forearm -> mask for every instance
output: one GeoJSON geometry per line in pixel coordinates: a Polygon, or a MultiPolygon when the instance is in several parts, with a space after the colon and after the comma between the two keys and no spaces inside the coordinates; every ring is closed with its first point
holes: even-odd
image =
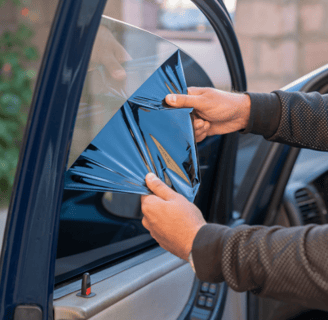
{"type": "Polygon", "coordinates": [[[328,226],[319,226],[311,225],[304,227],[291,227],[293,228],[254,226],[256,227],[240,226],[234,229],[214,224],[209,224],[200,229],[194,241],[192,252],[197,276],[202,280],[212,282],[220,282],[224,280],[235,291],[251,291],[260,296],[301,304],[310,308],[316,308],[328,310],[328,272],[326,268],[328,260],[328,226]]]}
{"type": "Polygon", "coordinates": [[[309,148],[324,151],[328,150],[328,95],[322,95],[316,92],[310,93],[274,91],[274,93],[266,94],[249,93],[251,100],[251,111],[249,120],[246,128],[242,133],[249,133],[260,134],[270,141],[285,143],[292,146],[309,148]]]}
{"type": "Polygon", "coordinates": [[[280,122],[281,116],[281,104],[278,95],[274,93],[247,93],[249,96],[251,101],[250,116],[246,127],[241,133],[250,133],[263,135],[267,139],[273,136],[276,132],[278,128],[280,122]]]}
{"type": "Polygon", "coordinates": [[[280,123],[277,132],[268,140],[287,143],[293,146],[302,147],[326,151],[328,150],[328,95],[322,95],[316,92],[308,93],[303,93],[299,92],[293,93],[286,93],[281,91],[277,91],[282,106],[280,123]]]}

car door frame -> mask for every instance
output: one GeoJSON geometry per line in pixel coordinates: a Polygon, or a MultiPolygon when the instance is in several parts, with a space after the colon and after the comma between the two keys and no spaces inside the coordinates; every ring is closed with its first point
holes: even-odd
{"type": "Polygon", "coordinates": [[[80,2],[66,0],[60,2],[57,9],[38,78],[20,156],[8,213],[0,262],[0,319],[11,319],[22,314],[24,308],[32,307],[41,319],[51,319],[53,315],[52,300],[54,284],[54,275],[60,207],[63,194],[64,178],[70,142],[83,84],[86,74],[92,47],[106,1],[102,0],[84,0],[80,2]]]}
{"type": "MultiPolygon", "coordinates": [[[[106,0],[83,0],[79,2],[72,0],[60,1],[57,9],[38,78],[16,174],[13,192],[8,213],[0,262],[0,319],[19,318],[29,307],[41,319],[52,319],[53,305],[54,273],[59,223],[60,206],[63,194],[64,178],[75,119],[92,48],[106,0]]],[[[228,65],[231,77],[233,91],[246,91],[246,80],[240,51],[230,18],[222,1],[206,0],[194,0],[194,2],[209,20],[220,40],[228,65]]],[[[217,168],[221,170],[228,169],[225,175],[218,176],[211,201],[214,212],[218,205],[223,204],[225,208],[225,214],[230,214],[232,209],[233,174],[237,142],[237,134],[233,133],[223,137],[224,143],[217,168]],[[230,183],[230,188],[221,188],[226,183],[230,183]]],[[[211,221],[215,221],[216,214],[212,214],[211,221]]]]}

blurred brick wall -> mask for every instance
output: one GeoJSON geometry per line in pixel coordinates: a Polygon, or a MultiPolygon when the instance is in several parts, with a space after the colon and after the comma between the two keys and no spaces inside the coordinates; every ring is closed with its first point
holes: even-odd
{"type": "MultiPolygon", "coordinates": [[[[237,0],[237,5],[235,19],[235,28],[242,52],[248,81],[248,87],[249,91],[269,92],[285,85],[303,75],[323,65],[328,63],[328,0],[237,0]]],[[[22,0],[23,6],[18,9],[12,5],[10,0],[0,9],[0,32],[9,29],[14,30],[20,21],[31,25],[36,33],[32,41],[37,45],[40,55],[39,61],[31,63],[31,67],[38,70],[45,47],[58,0],[22,0]],[[24,7],[28,9],[23,11],[24,7]]],[[[104,13],[119,19],[122,15],[122,3],[128,4],[133,0],[109,0],[104,13]]],[[[125,7],[131,8],[131,4],[125,7]]]]}
{"type": "Polygon", "coordinates": [[[328,0],[237,0],[235,27],[245,65],[249,91],[268,92],[280,88],[301,76],[323,65],[328,63],[328,0]]]}

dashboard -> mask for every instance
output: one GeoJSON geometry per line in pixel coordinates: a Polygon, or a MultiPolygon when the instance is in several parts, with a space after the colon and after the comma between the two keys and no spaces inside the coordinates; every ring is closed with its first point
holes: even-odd
{"type": "Polygon", "coordinates": [[[305,149],[301,149],[300,153],[296,162],[285,190],[284,201],[284,205],[289,219],[292,225],[303,225],[313,223],[320,224],[324,224],[328,222],[327,214],[328,202],[328,152],[305,149]]]}
{"type": "MultiPolygon", "coordinates": [[[[285,189],[283,202],[279,210],[274,223],[276,225],[281,225],[286,227],[306,225],[311,223],[324,224],[328,222],[327,216],[328,200],[328,152],[318,151],[306,149],[301,149],[285,189]]],[[[259,298],[258,300],[250,294],[250,299],[257,301],[259,308],[258,313],[258,319],[292,319],[296,320],[307,319],[328,319],[326,311],[310,310],[300,305],[292,304],[287,304],[266,298],[259,298]],[[321,317],[314,317],[318,311],[321,317]]]]}

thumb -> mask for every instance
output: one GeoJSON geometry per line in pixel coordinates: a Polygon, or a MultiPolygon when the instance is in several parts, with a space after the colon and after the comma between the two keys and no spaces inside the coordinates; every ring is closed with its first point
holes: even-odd
{"type": "Polygon", "coordinates": [[[163,182],[153,173],[148,173],[146,176],[146,183],[148,188],[157,196],[167,201],[172,199],[175,197],[176,193],[163,182]]]}
{"type": "Polygon", "coordinates": [[[202,99],[200,95],[194,95],[174,94],[168,94],[165,99],[166,103],[171,106],[173,107],[180,108],[194,108],[196,109],[202,105],[201,99],[202,101],[202,99]]]}
{"type": "Polygon", "coordinates": [[[200,96],[206,92],[206,88],[194,87],[189,87],[188,90],[188,95],[180,94],[168,94],[165,99],[166,101],[170,106],[182,108],[181,107],[187,107],[197,108],[201,103],[202,98],[200,96]]]}

